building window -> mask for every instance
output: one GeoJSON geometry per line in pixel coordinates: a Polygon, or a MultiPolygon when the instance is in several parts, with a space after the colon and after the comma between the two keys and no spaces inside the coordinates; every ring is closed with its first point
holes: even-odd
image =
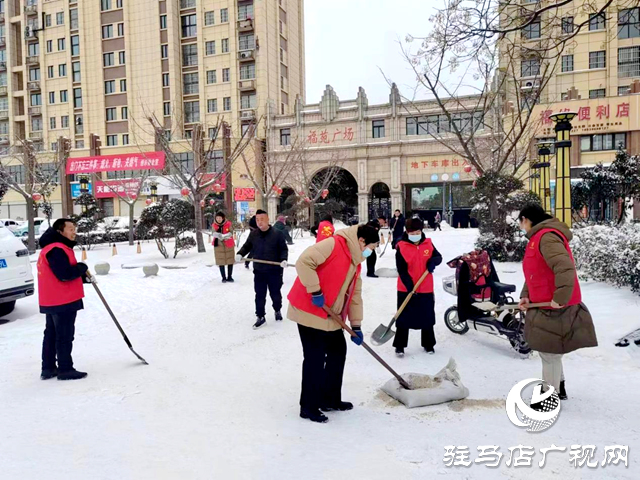
{"type": "MultiPolygon", "coordinates": [[[[213,127],[212,127],[208,129],[208,138],[212,140],[216,139],[217,138],[218,130],[217,128],[213,127]]],[[[217,171],[215,168],[215,162],[216,158],[214,158],[214,160],[213,171],[217,171]]],[[[215,155],[217,151],[214,151],[213,154],[215,155]]]]}
{"type": "Polygon", "coordinates": [[[199,101],[194,101],[190,102],[184,102],[184,109],[185,123],[194,123],[200,121],[200,116],[199,101]]]}
{"type": "Polygon", "coordinates": [[[246,95],[241,95],[241,109],[255,109],[257,104],[257,98],[256,94],[244,94],[246,95]]]}
{"type": "Polygon", "coordinates": [[[127,83],[126,79],[121,79],[120,82],[120,92],[126,92],[127,90],[127,83]]]}
{"type": "Polygon", "coordinates": [[[170,84],[170,78],[169,73],[163,73],[162,76],[162,81],[163,87],[168,87],[170,84]]]}
{"type": "Polygon", "coordinates": [[[56,14],[56,25],[64,25],[64,12],[59,12],[57,13],[56,14]]]}
{"type": "Polygon", "coordinates": [[[618,96],[625,96],[630,94],[630,86],[619,86],[618,89],[618,96]]]}
{"type": "Polygon", "coordinates": [[[30,95],[30,105],[33,106],[39,106],[42,104],[41,95],[40,93],[34,93],[30,95]]]}
{"type": "Polygon", "coordinates": [[[164,102],[163,105],[163,115],[166,116],[170,116],[171,114],[171,109],[170,102],[164,102]]]}
{"type": "Polygon", "coordinates": [[[223,100],[223,107],[224,111],[230,111],[231,109],[231,97],[224,97],[223,100]]]}
{"type": "Polygon", "coordinates": [[[249,63],[251,64],[247,64],[241,65],[240,70],[240,80],[246,80],[255,79],[255,63],[249,63]]]}
{"type": "Polygon", "coordinates": [[[47,77],[50,78],[54,78],[54,68],[53,66],[49,66],[47,70],[48,74],[47,77]]]}
{"type": "Polygon", "coordinates": [[[385,136],[385,120],[375,120],[373,121],[372,122],[372,132],[373,138],[384,138],[385,136]]]}
{"type": "Polygon", "coordinates": [[[190,44],[188,45],[183,45],[182,48],[183,62],[183,66],[189,66],[198,64],[197,46],[196,44],[190,44]]]}
{"type": "Polygon", "coordinates": [[[207,109],[208,113],[213,113],[217,112],[218,108],[217,107],[217,99],[208,99],[207,102],[207,109]]]}
{"type": "Polygon", "coordinates": [[[69,116],[62,116],[61,119],[61,127],[64,128],[68,128],[69,126],[69,116]]]}
{"type": "Polygon", "coordinates": [[[640,8],[631,8],[618,11],[618,37],[621,39],[635,38],[640,37],[640,8]]]}
{"type": "Polygon", "coordinates": [[[606,68],[606,51],[598,51],[596,52],[589,52],[589,69],[606,68]]]}
{"type": "Polygon", "coordinates": [[[73,100],[74,108],[81,108],[82,106],[82,89],[80,88],[74,88],[73,91],[74,98],[73,100]]]}
{"type": "Polygon", "coordinates": [[[228,68],[224,68],[222,71],[222,82],[229,82],[230,80],[230,69],[228,68]]]}
{"type": "Polygon", "coordinates": [[[78,13],[78,12],[77,8],[73,9],[70,9],[69,13],[70,19],[70,27],[72,30],[77,29],[79,28],[78,13]]]}
{"type": "Polygon", "coordinates": [[[182,36],[184,38],[197,36],[197,18],[195,13],[190,15],[181,16],[182,36]]]}
{"type": "Polygon", "coordinates": [[[574,69],[574,59],[573,55],[565,55],[563,56],[562,57],[562,72],[572,72],[574,69]]]}
{"type": "Polygon", "coordinates": [[[59,92],[60,102],[63,103],[67,103],[68,101],[68,91],[66,90],[62,90],[59,92]]]}
{"type": "Polygon", "coordinates": [[[40,69],[38,68],[32,68],[34,69],[29,69],[29,81],[39,81],[40,79],[40,69]]]}
{"type": "Polygon", "coordinates": [[[128,145],[129,143],[129,134],[123,134],[122,137],[122,144],[124,145],[128,145]]]}
{"type": "Polygon", "coordinates": [[[57,67],[59,67],[59,77],[66,77],[67,75],[67,68],[66,64],[61,64],[57,67]]]}
{"type": "Polygon", "coordinates": [[[205,43],[206,51],[206,55],[214,55],[216,54],[215,41],[208,41],[205,43]]]}
{"type": "Polygon", "coordinates": [[[75,144],[75,148],[78,149],[84,149],[84,140],[76,140],[75,144]]]}
{"type": "Polygon", "coordinates": [[[83,125],[83,116],[84,115],[80,114],[74,116],[75,134],[79,134],[83,133],[84,130],[83,125]]]}
{"type": "Polygon", "coordinates": [[[114,56],[114,52],[109,52],[111,53],[107,53],[103,54],[103,66],[106,67],[113,66],[115,63],[114,56]]]}
{"type": "Polygon", "coordinates": [[[582,136],[580,144],[581,151],[598,151],[615,150],[619,148],[626,148],[626,133],[617,133],[615,134],[601,134],[582,136]]]}
{"type": "Polygon", "coordinates": [[[213,11],[209,11],[205,12],[205,26],[215,25],[215,12],[213,11]]]}
{"type": "Polygon", "coordinates": [[[524,77],[536,76],[540,74],[540,59],[526,59],[521,61],[521,76],[524,77]]]}
{"type": "Polygon", "coordinates": [[[50,129],[56,129],[56,117],[50,117],[50,129]]]}
{"type": "Polygon", "coordinates": [[[111,10],[112,8],[112,0],[101,0],[101,11],[111,10]]]}
{"type": "Polygon", "coordinates": [[[117,146],[118,144],[117,139],[117,135],[107,135],[107,146],[117,146]]]}
{"type": "Polygon", "coordinates": [[[249,3],[251,4],[242,5],[238,5],[238,20],[242,20],[253,19],[254,15],[254,8],[253,3],[249,3]]]}
{"type": "Polygon", "coordinates": [[[49,104],[55,104],[55,92],[49,92],[49,104]]]}
{"type": "Polygon", "coordinates": [[[207,78],[207,84],[213,84],[217,83],[217,74],[216,70],[209,70],[206,72],[207,78]]]}
{"type": "Polygon", "coordinates": [[[589,30],[592,31],[601,30],[605,29],[606,24],[604,12],[600,14],[589,14],[589,30]]]}
{"type": "Polygon", "coordinates": [[[571,16],[570,17],[566,17],[562,18],[562,33],[565,34],[570,34],[574,32],[575,25],[574,24],[574,18],[575,17],[571,16]]]}
{"type": "Polygon", "coordinates": [[[118,51],[119,59],[119,63],[120,65],[124,65],[126,62],[126,52],[124,51],[120,51],[119,53],[118,51]]]}
{"type": "Polygon", "coordinates": [[[80,62],[72,62],[72,78],[73,82],[80,82],[81,80],[80,62]]]}
{"type": "Polygon", "coordinates": [[[118,36],[120,37],[124,36],[124,23],[119,23],[117,24],[118,36]]]}
{"type": "Polygon", "coordinates": [[[39,56],[39,43],[30,43],[28,46],[28,56],[32,56],[31,57],[35,56],[39,56]]]}
{"type": "Polygon", "coordinates": [[[15,182],[21,185],[25,183],[25,169],[24,165],[14,165],[6,167],[7,173],[13,178],[15,182]]]}
{"type": "Polygon", "coordinates": [[[167,15],[161,15],[160,18],[160,28],[163,29],[167,29],[167,15]]]}
{"type": "Polygon", "coordinates": [[[229,51],[229,39],[227,38],[221,40],[221,49],[222,53],[228,53],[229,51]]]}
{"type": "Polygon", "coordinates": [[[80,44],[79,37],[78,35],[75,35],[71,36],[71,55],[74,56],[80,55],[80,44]]]}
{"type": "Polygon", "coordinates": [[[114,107],[110,108],[107,108],[106,111],[106,121],[113,121],[117,120],[116,113],[116,108],[112,108],[114,107]]]}
{"type": "MultiPolygon", "coordinates": [[[[50,14],[46,14],[48,15],[45,15],[45,27],[51,27],[52,23],[52,17],[50,14]]],[[[4,9],[3,12],[4,14],[4,9]]]]}
{"type": "Polygon", "coordinates": [[[185,95],[197,94],[199,88],[198,73],[189,73],[183,75],[183,87],[185,95]]]}
{"type": "Polygon", "coordinates": [[[51,40],[47,40],[46,45],[46,53],[51,53],[53,50],[53,41],[51,40]]]}
{"type": "Polygon", "coordinates": [[[113,36],[113,25],[103,25],[102,28],[102,38],[105,39],[112,38],[113,36]]]}
{"type": "Polygon", "coordinates": [[[31,130],[34,131],[42,131],[43,129],[43,124],[42,117],[33,117],[31,120],[31,130]]]}
{"type": "Polygon", "coordinates": [[[161,58],[163,59],[167,59],[168,57],[168,45],[161,45],[161,58]]]}
{"type": "Polygon", "coordinates": [[[111,94],[116,93],[115,82],[115,80],[111,80],[109,81],[105,81],[104,84],[104,93],[107,94],[111,94]]]}
{"type": "Polygon", "coordinates": [[[65,38],[61,38],[57,40],[58,51],[64,51],[66,47],[66,43],[65,38]]]}
{"type": "Polygon", "coordinates": [[[291,133],[289,128],[284,128],[286,129],[280,129],[280,145],[285,146],[289,146],[290,144],[291,137],[291,133]]]}
{"type": "Polygon", "coordinates": [[[123,6],[123,0],[116,0],[116,8],[122,8],[123,6]]]}
{"type": "Polygon", "coordinates": [[[540,20],[539,19],[524,27],[523,32],[523,36],[527,39],[531,40],[540,38],[541,26],[540,20]]]}
{"type": "Polygon", "coordinates": [[[180,0],[180,5],[181,9],[192,8],[196,6],[196,0],[180,0]]]}
{"type": "Polygon", "coordinates": [[[228,10],[227,8],[223,8],[220,12],[221,19],[221,23],[226,23],[229,21],[228,14],[228,10]]]}
{"type": "Polygon", "coordinates": [[[618,48],[618,77],[623,78],[637,77],[640,76],[640,46],[632,46],[634,47],[618,48]]]}
{"type": "Polygon", "coordinates": [[[239,35],[239,50],[245,50],[254,49],[255,47],[255,38],[254,34],[247,34],[243,35],[239,35]]]}
{"type": "Polygon", "coordinates": [[[589,90],[589,97],[590,99],[601,98],[605,98],[606,96],[606,89],[596,89],[592,90],[589,90]]]}

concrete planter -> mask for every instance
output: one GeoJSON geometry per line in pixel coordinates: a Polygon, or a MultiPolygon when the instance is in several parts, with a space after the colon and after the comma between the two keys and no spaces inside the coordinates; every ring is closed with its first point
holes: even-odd
{"type": "Polygon", "coordinates": [[[94,267],[95,273],[97,275],[106,275],[109,273],[110,269],[110,264],[106,262],[99,262],[101,263],[96,263],[94,267]]]}
{"type": "Polygon", "coordinates": [[[142,266],[145,277],[153,276],[157,276],[158,272],[159,272],[159,268],[157,264],[146,264],[142,266]]]}

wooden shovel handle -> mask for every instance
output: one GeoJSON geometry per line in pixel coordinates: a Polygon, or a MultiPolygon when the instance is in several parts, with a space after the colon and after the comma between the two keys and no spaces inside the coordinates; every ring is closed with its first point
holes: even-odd
{"type": "Polygon", "coordinates": [[[417,283],[415,284],[413,289],[403,302],[398,310],[392,320],[394,321],[398,318],[409,302],[421,284],[426,278],[430,273],[427,269],[419,279],[417,283]]]}

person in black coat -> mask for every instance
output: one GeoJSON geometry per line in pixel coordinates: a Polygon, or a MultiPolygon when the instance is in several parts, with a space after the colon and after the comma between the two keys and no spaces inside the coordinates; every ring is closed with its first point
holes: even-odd
{"type": "Polygon", "coordinates": [[[442,261],[442,257],[430,240],[426,238],[423,232],[424,225],[422,219],[412,218],[407,223],[407,231],[396,245],[396,264],[399,277],[398,284],[397,309],[401,306],[425,271],[429,272],[397,320],[396,325],[396,333],[393,344],[396,350],[396,355],[400,357],[404,356],[404,350],[408,343],[409,329],[421,330],[421,344],[427,353],[433,353],[436,342],[434,331],[435,319],[435,302],[433,290],[433,279],[432,272],[442,261]]]}
{"type": "MultiPolygon", "coordinates": [[[[252,216],[249,222],[249,229],[250,233],[257,229],[256,216],[254,216],[256,215],[252,216]]],[[[245,268],[249,270],[251,261],[246,261],[245,264],[245,268]]],[[[250,253],[245,257],[249,258],[252,258],[251,253],[250,253]]]]}
{"type": "MultiPolygon", "coordinates": [[[[379,278],[375,273],[375,267],[377,260],[377,254],[375,250],[373,250],[370,256],[366,259],[367,269],[367,277],[374,278],[379,278]]],[[[381,227],[379,220],[370,220],[366,225],[370,226],[375,229],[378,234],[381,227]]]]}
{"type": "Polygon", "coordinates": [[[281,288],[283,284],[283,269],[287,266],[286,262],[288,258],[288,249],[285,238],[282,233],[270,226],[267,212],[258,209],[256,216],[257,229],[253,230],[245,243],[239,251],[235,261],[240,262],[244,256],[250,253],[252,259],[281,263],[277,266],[254,262],[254,281],[256,312],[257,321],[252,328],[256,329],[261,327],[266,323],[265,314],[267,289],[272,300],[276,321],[282,321],[281,307],[282,309],[282,301],[281,288]]]}
{"type": "Polygon", "coordinates": [[[87,273],[87,265],[76,261],[73,249],[76,244],[76,226],[70,219],[60,219],[40,237],[39,244],[42,249],[37,263],[40,313],[47,315],[42,348],[42,364],[41,379],[45,380],[56,377],[60,380],[76,380],[86,377],[87,373],[74,370],[71,353],[73,345],[77,312],[83,309],[83,283],[90,283],[87,273]]]}
{"type": "Polygon", "coordinates": [[[390,227],[392,231],[392,248],[396,249],[395,248],[396,244],[402,237],[404,233],[405,229],[405,219],[400,210],[395,210],[394,215],[390,223],[390,227]]]}

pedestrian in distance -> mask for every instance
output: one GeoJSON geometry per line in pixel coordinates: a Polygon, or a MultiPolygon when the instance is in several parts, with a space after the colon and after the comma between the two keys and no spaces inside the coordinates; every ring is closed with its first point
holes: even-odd
{"type": "Polygon", "coordinates": [[[63,218],[56,221],[42,236],[39,241],[41,249],[37,264],[40,313],[47,315],[42,350],[42,364],[41,379],[46,380],[56,377],[60,380],[76,380],[86,377],[87,373],[75,370],[72,358],[72,352],[77,312],[84,308],[83,303],[84,291],[83,284],[92,282],[86,274],[88,269],[86,264],[77,262],[73,249],[76,244],[76,224],[69,219],[63,218]]]}
{"type": "Polygon", "coordinates": [[[320,222],[318,226],[311,227],[311,232],[316,238],[316,243],[333,236],[335,232],[335,228],[333,224],[333,219],[331,215],[325,215],[320,222]]]}
{"type": "Polygon", "coordinates": [[[293,241],[291,236],[288,230],[285,221],[286,223],[286,218],[281,215],[277,217],[277,220],[274,226],[274,228],[279,231],[283,234],[288,245],[293,245],[293,241]]]}
{"type": "Polygon", "coordinates": [[[281,313],[282,303],[281,288],[283,284],[283,270],[286,266],[288,255],[288,248],[284,236],[270,225],[268,214],[263,210],[257,210],[256,215],[256,221],[257,229],[252,231],[247,240],[236,256],[236,261],[241,262],[244,256],[250,254],[252,259],[276,262],[282,265],[271,265],[254,262],[253,268],[254,272],[254,282],[256,313],[257,320],[252,328],[257,329],[266,324],[266,297],[268,291],[272,301],[276,321],[281,321],[283,317],[281,313]]]}
{"type": "Polygon", "coordinates": [[[548,384],[554,387],[562,400],[567,398],[562,360],[563,355],[581,348],[597,346],[597,338],[591,315],[586,306],[582,303],[581,290],[572,253],[569,244],[572,238],[572,234],[568,226],[556,218],[550,216],[538,205],[527,205],[519,214],[520,228],[526,232],[526,236],[529,240],[523,262],[525,281],[519,304],[521,309],[526,311],[524,336],[530,348],[539,352],[542,363],[542,378],[548,384]],[[551,307],[539,308],[528,308],[529,303],[550,303],[551,307]]]}
{"type": "Polygon", "coordinates": [[[400,210],[395,210],[393,219],[392,219],[390,227],[392,231],[392,248],[395,249],[397,242],[401,239],[404,234],[405,228],[405,219],[400,210]]]}
{"type": "Polygon", "coordinates": [[[233,267],[235,260],[235,244],[232,231],[232,225],[223,212],[216,212],[213,227],[214,232],[213,236],[214,254],[216,263],[219,267],[223,283],[234,283],[233,274],[233,267]],[[225,265],[227,268],[227,273],[225,273],[225,265]]]}
{"type": "MultiPolygon", "coordinates": [[[[367,277],[372,278],[379,278],[375,273],[375,267],[377,260],[377,253],[375,249],[371,254],[366,260],[367,268],[367,277]]],[[[375,219],[368,222],[367,225],[375,229],[378,234],[379,239],[379,233],[381,226],[379,220],[375,219]]]]}
{"type": "Polygon", "coordinates": [[[440,213],[439,210],[436,214],[434,224],[434,231],[436,230],[440,230],[441,232],[441,226],[442,218],[440,213]]]}
{"type": "Polygon", "coordinates": [[[435,320],[435,308],[433,270],[442,262],[442,257],[431,241],[423,232],[424,223],[422,219],[412,218],[407,223],[406,232],[396,246],[396,265],[398,273],[397,290],[397,309],[400,307],[424,273],[429,272],[427,276],[418,287],[415,293],[398,318],[396,324],[396,332],[393,345],[397,356],[402,357],[408,344],[409,329],[421,330],[421,345],[427,353],[433,354],[436,342],[434,330],[435,320]]]}
{"type": "Polygon", "coordinates": [[[361,325],[363,317],[362,282],[360,276],[361,264],[377,247],[379,240],[377,231],[368,225],[359,225],[340,230],[335,235],[308,248],[302,253],[296,264],[298,276],[288,296],[289,301],[288,318],[297,323],[303,350],[302,387],[300,402],[300,417],[324,424],[329,419],[321,412],[352,410],[353,404],[342,400],[341,392],[347,347],[341,326],[329,317],[323,307],[327,306],[336,314],[348,321],[358,337],[350,337],[355,344],[361,345],[363,340],[361,325]]]}

